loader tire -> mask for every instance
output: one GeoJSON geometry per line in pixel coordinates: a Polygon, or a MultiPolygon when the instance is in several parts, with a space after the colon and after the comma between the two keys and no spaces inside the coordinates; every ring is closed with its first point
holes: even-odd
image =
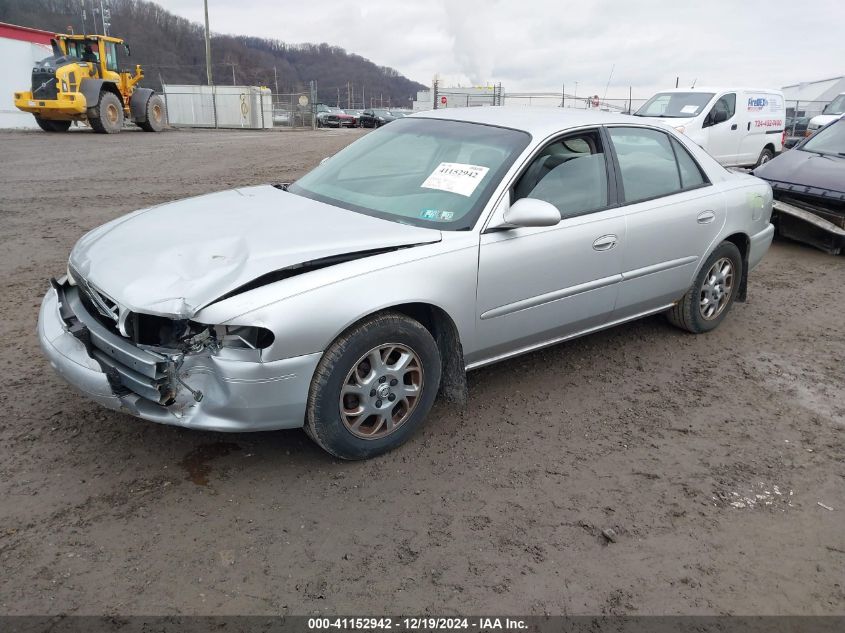
{"type": "Polygon", "coordinates": [[[147,132],[159,132],[163,130],[166,122],[166,112],[164,100],[159,94],[152,94],[149,98],[146,105],[146,121],[136,123],[141,129],[147,132]]]}
{"type": "Polygon", "coordinates": [[[36,122],[41,129],[47,132],[68,132],[72,121],[66,121],[50,120],[35,116],[36,122]]]}
{"type": "Polygon", "coordinates": [[[112,134],[119,133],[123,127],[124,119],[124,114],[123,105],[118,97],[111,92],[105,91],[100,93],[100,98],[97,106],[88,110],[88,116],[91,126],[95,132],[105,134],[112,134]]]}

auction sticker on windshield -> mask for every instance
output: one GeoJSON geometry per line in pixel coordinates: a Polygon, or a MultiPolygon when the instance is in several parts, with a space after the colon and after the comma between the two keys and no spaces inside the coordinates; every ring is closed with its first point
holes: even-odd
{"type": "Polygon", "coordinates": [[[432,172],[422,184],[422,188],[436,189],[458,194],[467,197],[472,195],[489,170],[488,167],[457,163],[441,162],[437,168],[432,172]]]}

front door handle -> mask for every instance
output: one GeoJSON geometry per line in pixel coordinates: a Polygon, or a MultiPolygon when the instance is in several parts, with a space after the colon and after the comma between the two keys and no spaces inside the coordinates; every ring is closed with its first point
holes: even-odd
{"type": "Polygon", "coordinates": [[[617,235],[609,234],[597,238],[593,243],[593,249],[597,251],[606,251],[612,249],[617,243],[618,239],[617,235]]]}
{"type": "Polygon", "coordinates": [[[708,210],[700,213],[697,217],[697,222],[700,224],[706,224],[710,223],[714,221],[716,216],[713,211],[708,210]]]}
{"type": "Polygon", "coordinates": [[[738,125],[735,123],[731,126],[731,130],[737,130],[738,125]]]}

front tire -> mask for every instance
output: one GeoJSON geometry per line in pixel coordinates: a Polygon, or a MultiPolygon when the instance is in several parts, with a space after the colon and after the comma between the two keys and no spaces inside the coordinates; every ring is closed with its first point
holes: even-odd
{"type": "Polygon", "coordinates": [[[428,330],[418,322],[400,313],[384,312],[373,316],[350,328],[328,347],[316,369],[309,394],[306,416],[306,433],[326,451],[339,458],[353,460],[370,458],[400,446],[422,425],[434,402],[440,384],[441,364],[437,345],[428,330]]]}
{"type": "Polygon", "coordinates": [[[71,120],[64,121],[44,119],[34,115],[36,122],[41,129],[47,132],[67,132],[71,125],[71,120]]]}
{"type": "Polygon", "coordinates": [[[722,242],[706,260],[690,289],[679,302],[666,313],[668,320],[675,326],[696,334],[713,330],[722,322],[732,306],[738,293],[743,273],[743,262],[739,249],[732,242],[722,242]]]}
{"type": "Polygon", "coordinates": [[[120,132],[123,126],[124,120],[124,114],[123,105],[120,99],[112,92],[105,91],[100,93],[100,98],[96,107],[89,109],[88,116],[91,126],[95,132],[105,134],[115,134],[120,132]]]}
{"type": "Polygon", "coordinates": [[[138,123],[139,128],[147,132],[159,132],[163,130],[166,119],[165,103],[161,96],[157,94],[152,94],[149,98],[146,105],[146,120],[138,123]]]}

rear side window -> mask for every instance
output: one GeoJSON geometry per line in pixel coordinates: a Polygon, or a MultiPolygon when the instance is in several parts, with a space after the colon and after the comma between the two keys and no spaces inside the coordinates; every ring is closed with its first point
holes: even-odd
{"type": "Polygon", "coordinates": [[[678,166],[668,135],[655,130],[640,128],[612,127],[608,129],[619,164],[624,192],[624,202],[631,203],[654,198],[674,193],[683,189],[678,166]]]}
{"type": "Polygon", "coordinates": [[[688,189],[697,187],[709,183],[698,165],[686,149],[676,139],[671,139],[671,143],[675,153],[681,178],[681,185],[683,189],[688,189]]]}

